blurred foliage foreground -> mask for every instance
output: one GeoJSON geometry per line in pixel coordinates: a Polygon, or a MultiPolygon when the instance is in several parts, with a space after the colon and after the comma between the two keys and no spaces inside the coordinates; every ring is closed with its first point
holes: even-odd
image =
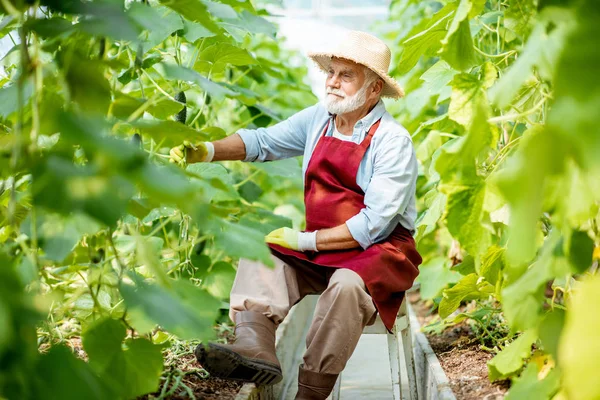
{"type": "Polygon", "coordinates": [[[511,378],[512,384],[507,399],[600,399],[596,373],[600,352],[600,279],[597,268],[600,257],[600,130],[597,120],[600,109],[600,46],[600,3],[595,0],[501,0],[415,1],[397,0],[392,3],[390,20],[381,27],[396,56],[394,72],[405,84],[407,97],[393,106],[393,114],[411,131],[422,168],[418,183],[419,213],[417,238],[424,262],[420,269],[421,296],[434,302],[441,319],[427,329],[437,330],[468,320],[483,348],[497,355],[487,364],[491,381],[511,378]]]}
{"type": "Polygon", "coordinates": [[[158,391],[163,365],[163,349],[172,339],[213,339],[215,321],[225,318],[229,291],[236,271],[231,262],[241,256],[270,263],[270,253],[262,237],[274,228],[302,224],[302,185],[298,160],[264,164],[195,164],[183,170],[168,163],[168,149],[184,141],[217,140],[243,127],[257,128],[276,122],[317,101],[302,82],[306,70],[293,66],[294,55],[281,51],[274,25],[248,1],[169,0],[153,1],[36,1],[0,0],[0,37],[10,38],[14,46],[0,64],[0,397],[14,399],[128,399],[158,391]],[[86,361],[76,358],[67,346],[80,335],[86,361]]]}
{"type": "MultiPolygon", "coordinates": [[[[166,163],[168,148],[185,140],[215,140],[242,128],[267,126],[316,101],[302,81],[305,70],[294,67],[294,56],[280,51],[274,26],[249,1],[227,0],[94,1],[0,0],[0,35],[13,41],[14,47],[0,62],[0,396],[8,398],[132,398],[158,390],[165,361],[162,352],[167,343],[182,348],[178,340],[213,338],[215,320],[223,319],[235,270],[232,262],[242,256],[270,263],[262,235],[282,225],[302,227],[301,168],[296,160],[258,165],[237,163],[197,164],[182,170],[166,163]],[[86,363],[65,346],[81,335],[86,363]]],[[[488,364],[490,380],[512,379],[508,399],[600,399],[595,373],[600,354],[600,314],[594,309],[600,301],[600,279],[597,274],[600,251],[600,133],[595,120],[600,109],[599,51],[600,7],[595,0],[489,0],[423,1],[397,0],[390,5],[390,20],[380,26],[395,55],[394,72],[405,85],[408,96],[388,108],[412,133],[421,167],[418,185],[419,211],[417,238],[424,260],[420,277],[422,298],[433,300],[441,319],[431,330],[468,320],[483,348],[497,354],[488,364]]]]}

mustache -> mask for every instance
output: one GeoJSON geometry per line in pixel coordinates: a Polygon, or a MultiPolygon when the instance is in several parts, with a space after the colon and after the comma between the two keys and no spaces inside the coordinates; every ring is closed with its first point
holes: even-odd
{"type": "Polygon", "coordinates": [[[332,94],[340,96],[344,98],[346,97],[346,94],[340,89],[327,88],[326,93],[328,94],[332,94]]]}

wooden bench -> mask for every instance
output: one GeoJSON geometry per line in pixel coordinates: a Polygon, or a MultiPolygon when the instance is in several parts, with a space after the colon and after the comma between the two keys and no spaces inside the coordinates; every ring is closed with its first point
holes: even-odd
{"type": "MultiPolygon", "coordinates": [[[[418,400],[418,394],[416,380],[415,364],[412,343],[412,336],[410,326],[410,320],[407,314],[406,298],[402,303],[394,326],[393,333],[389,333],[385,327],[379,316],[374,324],[365,328],[363,334],[387,334],[388,348],[391,372],[393,395],[394,400],[418,400]],[[403,363],[400,356],[399,339],[401,337],[403,347],[404,361],[407,371],[409,389],[408,393],[402,393],[402,383],[401,372],[403,363]]],[[[341,373],[333,389],[332,400],[340,400],[341,373]]]]}

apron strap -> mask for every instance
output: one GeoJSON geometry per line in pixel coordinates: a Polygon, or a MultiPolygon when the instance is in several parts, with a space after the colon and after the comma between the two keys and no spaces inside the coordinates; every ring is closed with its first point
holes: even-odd
{"type": "MultiPolygon", "coordinates": [[[[367,135],[364,140],[360,143],[360,146],[363,147],[368,148],[371,142],[372,138],[377,130],[380,124],[381,120],[381,117],[378,121],[373,124],[369,130],[367,135]]],[[[328,131],[328,128],[335,117],[334,115],[330,117],[325,126],[321,137],[325,137],[328,131]]]]}
{"type": "Polygon", "coordinates": [[[380,124],[381,120],[380,118],[378,121],[371,126],[367,135],[363,141],[360,144],[361,147],[368,148],[370,145],[372,139],[380,124]]]}

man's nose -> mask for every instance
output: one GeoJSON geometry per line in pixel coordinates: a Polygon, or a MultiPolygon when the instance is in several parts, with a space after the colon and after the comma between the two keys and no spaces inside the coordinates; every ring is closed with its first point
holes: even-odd
{"type": "Polygon", "coordinates": [[[330,87],[335,88],[339,88],[340,86],[340,81],[338,76],[334,74],[334,75],[331,76],[327,78],[326,83],[327,86],[330,87]]]}

